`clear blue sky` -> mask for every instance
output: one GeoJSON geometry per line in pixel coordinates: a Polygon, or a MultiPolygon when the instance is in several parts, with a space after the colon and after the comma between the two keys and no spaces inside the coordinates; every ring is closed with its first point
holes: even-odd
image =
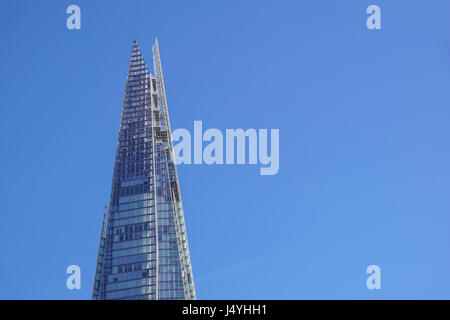
{"type": "Polygon", "coordinates": [[[192,129],[194,120],[202,120],[204,128],[280,128],[280,169],[277,176],[260,176],[258,166],[179,166],[179,173],[198,299],[403,298],[450,298],[450,146],[450,52],[450,1],[319,0],[299,1],[11,1],[0,3],[0,145],[1,151],[0,298],[23,299],[90,299],[104,204],[108,202],[124,90],[132,39],[137,39],[149,63],[154,37],[159,39],[172,127],[192,129]],[[382,31],[369,31],[366,27],[366,8],[373,3],[382,8],[382,31]],[[66,7],[77,3],[82,9],[82,30],[69,31],[66,27],[66,7]],[[65,286],[67,265],[78,264],[82,271],[82,289],[70,291],[65,286]],[[371,291],[366,288],[366,266],[373,264],[381,266],[381,291],[371,291]]]}

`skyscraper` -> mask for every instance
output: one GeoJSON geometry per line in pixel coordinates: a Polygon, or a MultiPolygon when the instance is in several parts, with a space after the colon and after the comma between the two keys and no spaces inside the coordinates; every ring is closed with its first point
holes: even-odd
{"type": "Polygon", "coordinates": [[[92,299],[196,299],[178,179],[172,146],[171,131],[157,39],[153,46],[153,60],[154,74],[150,73],[137,43],[133,41],[130,63],[125,92],[113,177],[109,208],[105,208],[102,227],[92,299]]]}

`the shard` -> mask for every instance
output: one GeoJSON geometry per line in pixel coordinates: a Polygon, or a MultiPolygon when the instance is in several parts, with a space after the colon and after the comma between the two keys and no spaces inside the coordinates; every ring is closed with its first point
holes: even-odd
{"type": "Polygon", "coordinates": [[[150,73],[137,43],[133,41],[129,71],[127,79],[114,169],[109,208],[105,206],[92,299],[158,299],[163,300],[184,299],[188,300],[196,298],[179,185],[172,145],[171,131],[157,39],[153,46],[153,66],[154,74],[150,73]]]}

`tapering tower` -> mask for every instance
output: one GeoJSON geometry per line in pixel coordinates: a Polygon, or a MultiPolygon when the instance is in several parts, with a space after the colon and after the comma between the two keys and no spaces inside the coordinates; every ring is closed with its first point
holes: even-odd
{"type": "Polygon", "coordinates": [[[129,71],[126,86],[113,177],[109,209],[105,209],[101,234],[93,292],[93,299],[192,299],[196,298],[177,172],[173,151],[173,146],[158,44],[156,39],[153,48],[154,75],[150,73],[137,43],[133,41],[129,71]]]}

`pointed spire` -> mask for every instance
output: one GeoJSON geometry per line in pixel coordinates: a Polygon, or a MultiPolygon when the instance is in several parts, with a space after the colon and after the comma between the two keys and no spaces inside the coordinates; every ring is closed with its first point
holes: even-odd
{"type": "Polygon", "coordinates": [[[153,49],[154,55],[157,54],[159,58],[159,48],[158,39],[156,36],[155,39],[153,46],[153,49]]]}
{"type": "Polygon", "coordinates": [[[134,39],[132,42],[132,51],[134,52],[138,50],[139,50],[139,46],[137,40],[134,39]]]}
{"type": "MultiPolygon", "coordinates": [[[[143,55],[139,47],[138,43],[136,39],[133,39],[132,42],[131,61],[138,61],[135,59],[137,59],[141,61],[141,63],[145,63],[143,55]]],[[[130,63],[130,67],[131,69],[131,65],[134,63],[130,63]]]]}

